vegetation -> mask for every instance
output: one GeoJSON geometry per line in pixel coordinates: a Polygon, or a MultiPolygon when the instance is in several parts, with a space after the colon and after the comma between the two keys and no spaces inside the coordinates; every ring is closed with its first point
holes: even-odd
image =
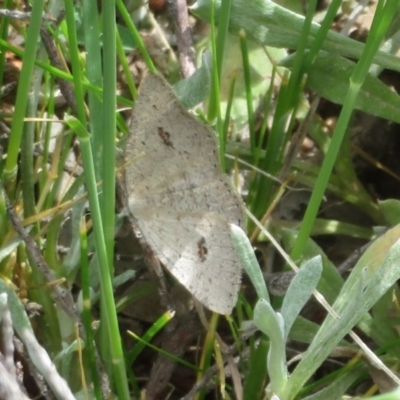
{"type": "Polygon", "coordinates": [[[144,398],[144,386],[149,398],[169,398],[318,399],[340,399],[345,396],[386,399],[398,399],[399,317],[399,221],[397,140],[390,132],[399,121],[400,97],[378,78],[384,70],[398,72],[398,1],[388,0],[371,5],[373,20],[364,44],[330,29],[346,13],[345,5],[333,0],[321,17],[314,0],[303,10],[300,2],[284,3],[285,8],[270,1],[220,0],[199,0],[190,8],[198,30],[194,47],[198,56],[196,71],[189,79],[179,80],[181,45],[171,46],[168,42],[177,14],[141,15],[120,0],[107,2],[33,1],[31,10],[20,10],[21,3],[4,0],[0,23],[0,60],[2,145],[0,207],[0,281],[1,365],[0,398],[144,398]],[[144,70],[160,71],[173,83],[182,102],[215,130],[219,140],[222,169],[231,174],[247,205],[248,232],[232,227],[233,243],[244,264],[245,275],[242,293],[232,316],[208,316],[203,328],[194,312],[177,316],[159,306],[154,282],[143,274],[140,261],[121,271],[119,247],[124,251],[135,246],[121,244],[125,224],[121,206],[116,200],[115,188],[123,166],[118,162],[128,130],[126,110],[132,108],[137,94],[136,85],[144,70]],[[268,266],[266,252],[256,259],[254,249],[264,249],[268,243],[277,250],[273,271],[293,268],[297,272],[281,292],[263,269],[268,266]],[[176,365],[186,370],[167,386],[176,365]],[[137,322],[127,336],[126,317],[137,322]],[[152,372],[147,360],[159,354],[152,372]],[[187,350],[196,341],[195,356],[187,350]]]}

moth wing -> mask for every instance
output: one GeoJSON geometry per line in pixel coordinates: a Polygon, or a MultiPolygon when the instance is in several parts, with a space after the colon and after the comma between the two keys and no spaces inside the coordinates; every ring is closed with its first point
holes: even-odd
{"type": "Polygon", "coordinates": [[[144,80],[139,90],[139,94],[136,101],[129,130],[130,134],[127,140],[125,155],[126,165],[125,179],[130,193],[135,193],[139,195],[150,192],[155,194],[165,192],[168,187],[170,191],[177,191],[185,188],[198,186],[213,180],[221,174],[218,155],[217,143],[214,133],[196,118],[182,107],[173,90],[163,78],[156,74],[149,74],[144,80]]]}
{"type": "Polygon", "coordinates": [[[232,243],[229,223],[217,215],[209,213],[175,213],[172,209],[170,213],[161,213],[155,212],[156,215],[146,218],[139,219],[138,223],[143,235],[154,252],[163,264],[174,276],[194,297],[211,310],[221,314],[230,314],[236,303],[241,280],[241,264],[232,243]]]}

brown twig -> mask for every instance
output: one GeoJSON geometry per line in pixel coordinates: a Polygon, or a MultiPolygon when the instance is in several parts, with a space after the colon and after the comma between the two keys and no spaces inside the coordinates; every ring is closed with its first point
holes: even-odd
{"type": "MultiPolygon", "coordinates": [[[[10,220],[15,230],[24,242],[28,252],[36,265],[48,282],[55,282],[56,278],[44,259],[37,245],[24,228],[12,205],[4,188],[2,188],[3,195],[5,200],[7,212],[10,220]]],[[[52,283],[51,287],[53,291],[53,297],[56,302],[77,324],[81,325],[79,316],[72,299],[68,291],[58,285],[53,285],[52,283]]]]}
{"type": "MultiPolygon", "coordinates": [[[[197,315],[194,311],[185,315],[179,320],[178,324],[174,330],[170,332],[165,332],[162,342],[162,349],[167,352],[177,357],[181,356],[192,341],[201,334],[202,328],[197,315]]],[[[163,397],[162,394],[169,382],[176,365],[176,360],[160,353],[151,370],[149,380],[146,386],[146,400],[155,400],[163,397]]]]}
{"type": "Polygon", "coordinates": [[[54,395],[49,388],[44,378],[38,371],[31,360],[23,343],[20,339],[14,336],[14,344],[15,350],[23,366],[24,373],[27,374],[29,371],[29,374],[35,383],[37,387],[41,397],[45,400],[56,400],[54,395]]]}
{"type": "Polygon", "coordinates": [[[174,24],[174,28],[176,36],[182,75],[185,79],[189,77],[195,72],[194,52],[191,28],[189,24],[189,18],[186,0],[167,0],[169,12],[174,24]]]}
{"type": "MultiPolygon", "coordinates": [[[[46,27],[42,26],[40,30],[41,38],[49,58],[52,65],[60,70],[65,71],[64,65],[61,61],[52,37],[49,33],[46,27]]],[[[55,78],[65,99],[68,105],[71,109],[74,115],[78,115],[77,110],[77,106],[73,88],[70,83],[60,78],[55,78]]]]}
{"type": "MultiPolygon", "coordinates": [[[[16,10],[2,9],[0,9],[0,15],[1,17],[5,17],[17,20],[25,20],[29,21],[31,18],[31,13],[29,12],[24,12],[16,10]]],[[[45,21],[49,21],[54,22],[57,20],[52,16],[47,14],[43,14],[41,18],[45,21]]]]}

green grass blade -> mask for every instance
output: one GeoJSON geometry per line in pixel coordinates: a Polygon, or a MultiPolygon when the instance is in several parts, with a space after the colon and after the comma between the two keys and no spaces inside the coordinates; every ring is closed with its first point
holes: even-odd
{"type": "Polygon", "coordinates": [[[6,188],[15,178],[17,170],[17,161],[23,132],[24,122],[24,118],[26,114],[26,109],[28,102],[28,96],[31,85],[31,80],[36,57],[37,45],[39,41],[39,35],[44,7],[44,0],[39,0],[34,2],[32,6],[31,21],[28,27],[21,72],[19,78],[16,102],[13,117],[5,167],[3,173],[4,184],[6,188]]]}
{"type": "Polygon", "coordinates": [[[104,299],[104,315],[103,324],[105,324],[108,331],[109,344],[112,358],[112,369],[117,387],[118,395],[120,399],[130,399],[125,366],[116,311],[112,284],[106,246],[104,238],[103,226],[101,214],[95,175],[93,159],[89,135],[85,128],[78,120],[71,119],[66,122],[78,135],[80,139],[83,163],[85,171],[85,178],[92,218],[96,248],[98,260],[102,294],[104,299]]]}

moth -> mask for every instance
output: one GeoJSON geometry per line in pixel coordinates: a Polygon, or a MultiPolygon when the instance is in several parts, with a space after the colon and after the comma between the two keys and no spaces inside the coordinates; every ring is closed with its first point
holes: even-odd
{"type": "Polygon", "coordinates": [[[182,107],[173,90],[159,74],[149,74],[141,84],[129,130],[124,159],[135,161],[127,163],[125,174],[125,186],[128,196],[127,203],[129,211],[134,218],[144,238],[164,266],[195,298],[212,311],[222,314],[230,314],[236,303],[241,280],[242,267],[231,240],[230,224],[235,224],[243,228],[245,221],[243,202],[232,186],[228,178],[221,172],[216,138],[211,130],[182,107]]]}

